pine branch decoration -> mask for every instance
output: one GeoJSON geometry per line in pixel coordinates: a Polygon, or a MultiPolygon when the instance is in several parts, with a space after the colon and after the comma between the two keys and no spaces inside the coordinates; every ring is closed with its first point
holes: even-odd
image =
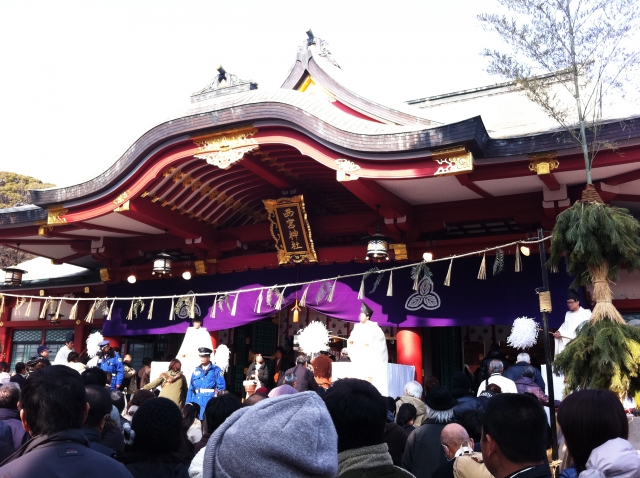
{"type": "Polygon", "coordinates": [[[576,338],[568,343],[566,347],[555,359],[553,364],[554,372],[564,374],[567,391],[590,388],[595,389],[608,389],[623,397],[627,395],[640,399],[640,329],[628,325],[610,321],[601,321],[594,323],[588,322],[579,330],[576,338]]]}
{"type": "Polygon", "coordinates": [[[558,265],[564,255],[565,256],[567,272],[576,278],[572,286],[588,285],[592,283],[590,268],[598,267],[605,261],[610,265],[606,278],[612,282],[618,279],[621,264],[626,264],[628,273],[640,268],[640,224],[626,209],[614,207],[595,201],[577,201],[574,205],[560,214],[557,218],[550,249],[550,256],[547,266],[551,268],[558,265]]]}

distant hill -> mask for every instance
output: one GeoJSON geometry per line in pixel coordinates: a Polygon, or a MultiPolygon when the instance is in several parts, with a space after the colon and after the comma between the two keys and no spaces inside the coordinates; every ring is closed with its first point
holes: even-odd
{"type": "MultiPolygon", "coordinates": [[[[41,189],[55,187],[54,184],[47,183],[32,177],[9,172],[0,171],[0,209],[22,206],[30,204],[30,196],[28,192],[29,189],[41,189]]],[[[0,246],[0,267],[8,267],[28,260],[36,256],[22,252],[19,252],[13,248],[4,247],[0,246]]],[[[4,276],[0,276],[1,282],[4,276]]]]}
{"type": "Polygon", "coordinates": [[[29,189],[42,189],[55,187],[54,184],[47,183],[32,177],[9,172],[0,171],[0,209],[21,206],[30,204],[29,189]]]}

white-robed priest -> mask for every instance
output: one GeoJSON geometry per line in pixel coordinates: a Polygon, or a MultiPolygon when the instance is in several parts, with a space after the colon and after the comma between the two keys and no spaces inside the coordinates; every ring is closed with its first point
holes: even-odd
{"type": "Polygon", "coordinates": [[[554,357],[564,350],[568,343],[577,336],[577,331],[581,325],[590,319],[591,315],[591,311],[581,307],[579,294],[574,289],[569,289],[567,301],[568,313],[566,311],[565,320],[559,329],[553,334],[555,338],[555,352],[554,357]]]}
{"type": "Polygon", "coordinates": [[[192,326],[187,329],[181,346],[176,357],[182,363],[182,371],[188,383],[195,368],[200,365],[201,361],[198,352],[199,348],[212,348],[212,342],[211,337],[206,328],[202,327],[202,318],[197,314],[192,320],[192,326]]]}
{"type": "Polygon", "coordinates": [[[348,340],[348,354],[351,359],[351,362],[357,364],[363,371],[365,377],[371,377],[373,385],[385,396],[388,388],[387,379],[387,373],[388,355],[386,339],[382,330],[377,323],[370,320],[372,316],[373,311],[366,303],[362,302],[359,317],[359,323],[355,324],[348,340]]]}

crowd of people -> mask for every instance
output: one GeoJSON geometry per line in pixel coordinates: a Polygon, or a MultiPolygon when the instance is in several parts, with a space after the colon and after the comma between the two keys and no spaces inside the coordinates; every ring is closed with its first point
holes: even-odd
{"type": "MultiPolygon", "coordinates": [[[[277,368],[267,367],[262,356],[256,356],[246,378],[257,380],[259,387],[243,400],[225,390],[223,376],[208,363],[209,348],[200,352],[202,362],[187,385],[179,359],[172,360],[167,371],[150,381],[147,359],[139,372],[132,368],[130,355],[123,358],[104,343],[100,367],[77,368],[73,349],[66,353],[67,365],[50,365],[38,358],[17,366],[13,376],[7,372],[8,364],[0,363],[0,477],[65,476],[184,478],[237,477],[310,477],[527,478],[550,477],[550,429],[544,407],[550,405],[527,354],[520,354],[516,363],[506,369],[501,360],[489,357],[477,378],[466,370],[453,374],[450,390],[433,377],[407,383],[402,397],[385,397],[369,382],[352,378],[331,382],[331,358],[322,354],[311,360],[303,354],[288,364],[280,348],[275,355],[277,368]],[[213,370],[213,389],[194,388],[206,370],[213,370]]],[[[586,390],[573,393],[558,404],[558,421],[569,459],[561,477],[640,477],[640,457],[628,439],[628,418],[618,397],[609,391],[586,390]]]]}

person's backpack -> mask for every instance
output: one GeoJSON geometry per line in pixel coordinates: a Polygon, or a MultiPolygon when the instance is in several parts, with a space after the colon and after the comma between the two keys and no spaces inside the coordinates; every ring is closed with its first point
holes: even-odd
{"type": "Polygon", "coordinates": [[[489,384],[489,381],[490,377],[486,379],[485,383],[485,387],[483,391],[477,396],[479,397],[483,397],[490,398],[498,394],[502,393],[501,387],[499,385],[495,384],[489,384]]]}

